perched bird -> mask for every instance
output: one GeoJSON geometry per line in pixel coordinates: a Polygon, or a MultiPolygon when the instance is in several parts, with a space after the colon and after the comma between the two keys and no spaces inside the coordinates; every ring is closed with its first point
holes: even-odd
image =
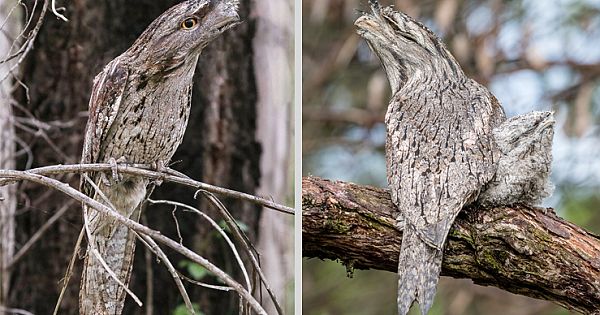
{"type": "MultiPolygon", "coordinates": [[[[149,164],[161,167],[167,164],[182,141],[189,115],[193,76],[200,53],[216,37],[239,22],[238,0],[188,0],[174,6],[153,21],[129,49],[109,63],[95,78],[89,105],[89,117],[86,129],[81,163],[111,163],[120,162],[149,164]]],[[[110,275],[91,251],[95,248],[120,281],[127,286],[132,268],[135,240],[135,234],[124,226],[114,222],[104,215],[84,205],[83,210],[91,233],[84,265],[80,294],[80,314],[121,314],[126,292],[110,275]]],[[[113,207],[121,214],[139,221],[141,206],[153,184],[146,179],[133,176],[116,176],[114,171],[112,177],[94,173],[87,174],[82,177],[81,188],[84,193],[100,202],[113,207]]]]}
{"type": "Polygon", "coordinates": [[[554,133],[554,125],[555,121],[552,112],[532,112],[510,118],[492,131],[501,153],[494,178],[487,184],[477,199],[477,203],[486,206],[506,205],[520,203],[535,205],[541,202],[543,198],[550,196],[553,190],[553,186],[549,180],[552,158],[552,141],[554,133]]]}
{"type": "Polygon", "coordinates": [[[386,72],[393,94],[385,116],[387,176],[393,201],[400,211],[399,222],[403,222],[403,237],[399,258],[398,314],[406,314],[415,300],[419,303],[421,313],[426,315],[432,304],[441,268],[443,248],[450,227],[463,206],[475,200],[480,192],[495,174],[501,153],[494,138],[493,130],[505,120],[505,114],[497,99],[482,85],[467,77],[457,62],[437,36],[420,23],[403,13],[395,11],[390,7],[380,7],[377,1],[371,0],[372,13],[365,13],[355,21],[358,31],[379,58],[386,72]]]}

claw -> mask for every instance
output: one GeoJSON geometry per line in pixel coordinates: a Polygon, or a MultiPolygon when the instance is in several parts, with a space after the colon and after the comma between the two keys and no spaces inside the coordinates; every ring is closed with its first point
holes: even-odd
{"type": "Polygon", "coordinates": [[[122,176],[118,173],[118,163],[125,163],[127,159],[123,156],[122,156],[117,160],[116,160],[112,157],[108,159],[108,162],[111,166],[112,178],[114,182],[118,182],[122,180],[122,176]]]}
{"type": "Polygon", "coordinates": [[[111,157],[112,158],[109,158],[108,162],[111,166],[112,176],[113,179],[116,183],[118,180],[118,174],[117,163],[115,159],[111,157]]]}
{"type": "Polygon", "coordinates": [[[112,158],[109,158],[108,162],[111,166],[112,178],[114,181],[114,182],[118,182],[119,180],[118,170],[117,163],[115,159],[111,157],[112,158]]]}
{"type": "Polygon", "coordinates": [[[164,161],[160,160],[157,161],[152,163],[151,166],[154,169],[158,172],[162,173],[162,175],[163,177],[155,179],[153,182],[156,186],[160,186],[161,185],[163,181],[164,175],[166,173],[167,169],[165,166],[165,165],[164,161]]]}

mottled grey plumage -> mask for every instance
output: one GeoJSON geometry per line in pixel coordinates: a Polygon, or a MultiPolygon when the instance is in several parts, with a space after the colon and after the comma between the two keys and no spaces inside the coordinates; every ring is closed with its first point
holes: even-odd
{"type": "MultiPolygon", "coordinates": [[[[89,117],[85,134],[82,163],[103,163],[116,161],[161,165],[167,164],[182,140],[189,116],[193,74],[202,49],[220,34],[238,22],[237,0],[222,1],[210,0],[189,0],[172,7],[155,20],[129,49],[109,63],[95,79],[89,105],[89,117]]],[[[84,211],[89,218],[92,237],[88,241],[88,252],[86,256],[80,293],[80,314],[121,314],[125,295],[123,288],[107,273],[98,260],[89,250],[91,244],[96,248],[111,269],[123,283],[128,284],[132,266],[135,241],[134,233],[94,210],[84,206],[84,211]]],[[[100,174],[87,174],[103,193],[108,202],[83,178],[80,186],[86,194],[103,203],[112,205],[123,215],[138,221],[143,200],[152,189],[147,179],[127,176],[117,179],[101,180],[100,174]]]]}
{"type": "Polygon", "coordinates": [[[505,205],[516,203],[537,204],[552,193],[553,187],[549,180],[550,168],[552,160],[552,141],[555,121],[551,112],[533,112],[509,118],[492,132],[501,152],[497,170],[493,180],[488,183],[476,201],[483,206],[505,205]]]}
{"type": "Polygon", "coordinates": [[[426,314],[432,304],[441,267],[443,246],[452,223],[463,206],[475,201],[485,206],[519,203],[536,204],[551,193],[552,186],[549,180],[554,119],[551,112],[534,112],[506,120],[502,108],[494,96],[484,87],[465,76],[461,68],[438,38],[425,27],[403,13],[380,7],[377,1],[371,0],[372,14],[366,13],[357,20],[358,33],[365,38],[374,52],[378,55],[387,74],[393,94],[386,116],[386,156],[389,182],[393,201],[401,211],[398,220],[404,231],[399,261],[398,312],[402,315],[406,314],[414,301],[418,301],[422,314],[426,314]]]}
{"type": "Polygon", "coordinates": [[[395,11],[390,7],[380,8],[376,1],[371,1],[373,13],[366,13],[356,21],[358,32],[367,42],[380,59],[389,79],[393,95],[388,107],[385,120],[387,129],[386,152],[388,179],[393,201],[401,212],[400,222],[404,222],[404,231],[399,260],[398,314],[406,314],[415,299],[419,303],[422,314],[426,314],[432,304],[441,267],[443,246],[452,223],[464,205],[475,200],[483,186],[492,179],[497,167],[500,151],[493,137],[493,129],[505,120],[504,112],[495,97],[484,87],[465,75],[460,66],[442,43],[431,31],[405,14],[395,11]]]}

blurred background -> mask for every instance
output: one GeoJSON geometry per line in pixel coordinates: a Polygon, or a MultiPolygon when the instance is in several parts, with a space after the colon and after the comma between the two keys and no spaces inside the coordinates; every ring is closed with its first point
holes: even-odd
{"type": "MultiPolygon", "coordinates": [[[[545,206],[554,207],[560,216],[595,233],[600,233],[600,138],[600,4],[599,0],[493,0],[487,1],[465,0],[379,0],[384,5],[393,5],[424,23],[442,38],[469,76],[490,88],[503,105],[508,117],[536,110],[554,110],[557,122],[554,140],[552,179],[556,186],[555,194],[545,201],[545,206]]],[[[368,10],[367,0],[303,0],[303,174],[386,187],[384,149],[385,130],[383,120],[390,94],[388,83],[376,57],[355,33],[353,22],[359,15],[359,10],[368,10]]],[[[396,274],[380,271],[355,271],[353,278],[346,277],[346,269],[339,263],[327,261],[303,260],[303,311],[309,315],[395,314],[396,274]]],[[[572,314],[567,310],[548,302],[518,296],[495,288],[473,285],[470,280],[442,278],[431,314],[480,314],[551,315],[572,314]]]]}

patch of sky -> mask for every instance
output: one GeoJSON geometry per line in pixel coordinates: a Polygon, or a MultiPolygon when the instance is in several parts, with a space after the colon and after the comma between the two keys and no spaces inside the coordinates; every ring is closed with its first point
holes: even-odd
{"type": "Polygon", "coordinates": [[[355,99],[352,93],[346,86],[342,85],[330,85],[325,89],[324,99],[329,101],[329,104],[325,104],[333,111],[344,111],[352,107],[353,103],[355,99]]]}
{"type": "Polygon", "coordinates": [[[599,128],[597,125],[592,127],[581,138],[570,137],[563,132],[563,127],[567,119],[567,115],[566,111],[559,111],[555,113],[556,122],[553,146],[553,160],[552,178],[554,182],[563,185],[572,185],[592,187],[600,187],[600,149],[598,137],[599,128]]]}
{"type": "Polygon", "coordinates": [[[365,40],[361,40],[358,45],[357,48],[357,58],[360,62],[364,62],[368,63],[369,62],[373,62],[376,57],[369,47],[369,46],[365,40]]]}
{"type": "Polygon", "coordinates": [[[481,5],[471,11],[466,20],[467,29],[471,34],[478,35],[485,33],[491,30],[492,26],[493,16],[493,11],[489,7],[485,5],[481,5]]]}
{"type": "Polygon", "coordinates": [[[508,59],[516,59],[520,54],[520,42],[522,34],[522,26],[520,22],[511,20],[506,22],[500,29],[498,36],[498,40],[497,44],[499,48],[506,57],[508,59]]]}
{"type": "Polygon", "coordinates": [[[505,110],[508,117],[529,112],[535,110],[550,110],[551,104],[543,101],[543,85],[540,79],[540,73],[530,70],[522,70],[507,74],[495,76],[490,85],[492,93],[498,98],[505,110]]]}
{"type": "Polygon", "coordinates": [[[383,187],[387,186],[386,178],[385,159],[383,155],[370,147],[363,149],[353,150],[340,145],[333,145],[335,146],[326,147],[322,149],[313,156],[309,158],[309,164],[311,164],[312,174],[318,176],[335,180],[341,180],[383,187]]]}
{"type": "MultiPolygon", "coordinates": [[[[592,108],[591,106],[592,115],[596,118],[596,122],[600,124],[598,117],[600,117],[600,88],[596,87],[596,88],[593,95],[592,102],[592,108]]],[[[597,136],[600,136],[600,134],[597,133],[597,136]]],[[[599,131],[600,133],[600,130],[596,130],[599,131]]]]}
{"type": "Polygon", "coordinates": [[[600,44],[599,28],[600,22],[598,18],[590,21],[588,26],[584,29],[577,23],[581,22],[579,17],[586,8],[597,6],[600,1],[568,0],[550,0],[544,1],[530,0],[524,2],[527,14],[526,19],[531,27],[531,33],[532,47],[548,61],[559,61],[566,58],[582,63],[592,63],[600,60],[600,52],[597,48],[600,44]]]}
{"type": "Polygon", "coordinates": [[[545,72],[543,77],[546,91],[560,91],[575,84],[579,79],[579,77],[574,75],[570,68],[566,66],[554,66],[549,68],[545,72]]]}
{"type": "Polygon", "coordinates": [[[531,28],[531,42],[533,49],[547,60],[554,61],[564,59],[565,53],[565,43],[566,37],[563,25],[565,19],[564,14],[568,5],[571,0],[555,0],[539,1],[529,0],[524,3],[526,9],[527,15],[526,19],[531,28]]]}
{"type": "Polygon", "coordinates": [[[600,61],[600,48],[600,34],[596,32],[596,34],[587,33],[577,28],[572,28],[567,31],[565,47],[566,49],[565,53],[568,59],[575,60],[581,63],[587,64],[588,63],[594,63],[600,61]]]}
{"type": "Polygon", "coordinates": [[[384,123],[377,123],[374,127],[370,128],[357,127],[349,128],[347,132],[345,133],[344,138],[349,141],[356,142],[361,142],[369,145],[373,147],[382,146],[385,144],[386,129],[384,123]]]}

